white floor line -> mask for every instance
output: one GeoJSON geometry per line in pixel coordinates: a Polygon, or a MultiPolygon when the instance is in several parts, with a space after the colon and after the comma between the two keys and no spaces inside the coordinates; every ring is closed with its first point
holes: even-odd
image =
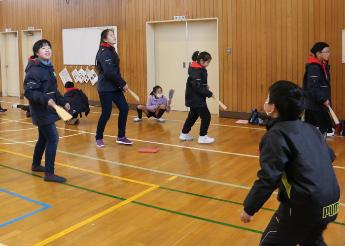
{"type": "Polygon", "coordinates": [[[0,124],[9,124],[13,122],[10,121],[6,121],[4,122],[0,122],[0,124]]]}
{"type": "MultiPolygon", "coordinates": [[[[151,143],[152,144],[161,145],[185,149],[189,149],[201,151],[216,153],[221,154],[232,155],[244,157],[260,159],[258,155],[241,154],[242,153],[231,152],[221,151],[208,149],[193,147],[179,145],[162,143],[160,142],[150,141],[130,138],[131,140],[139,142],[151,143]]],[[[76,130],[67,128],[57,127],[57,129],[64,130],[66,130],[74,132],[83,133],[91,135],[96,135],[96,134],[92,132],[76,130]]],[[[345,170],[345,166],[341,166],[333,165],[334,168],[338,169],[345,170]]],[[[103,136],[113,138],[117,138],[117,136],[104,134],[106,135],[103,136]]],[[[32,124],[27,122],[18,121],[18,123],[28,124],[32,124]]]]}
{"type": "MultiPolygon", "coordinates": [[[[231,128],[236,128],[249,129],[254,130],[265,131],[267,130],[263,128],[253,127],[238,126],[222,124],[214,123],[209,124],[212,126],[228,127],[231,128]]],[[[167,120],[165,121],[178,122],[185,123],[183,122],[185,121],[181,120],[165,119],[167,120]]],[[[12,102],[4,101],[0,100],[1,103],[14,104],[19,103],[21,102],[12,102]]],[[[101,114],[101,112],[90,112],[93,114],[101,114]]],[[[115,113],[114,113],[110,115],[117,116],[119,115],[115,113]]],[[[131,116],[131,118],[134,118],[136,116],[131,116]]],[[[200,124],[200,122],[196,122],[196,124],[200,124]]],[[[93,108],[94,108],[94,106],[90,106],[93,108]]],[[[145,118],[147,119],[147,117],[142,117],[145,118]]]]}
{"type": "MultiPolygon", "coordinates": [[[[244,154],[233,152],[229,152],[216,150],[201,148],[187,146],[172,144],[163,143],[154,141],[150,141],[139,139],[129,138],[134,141],[147,143],[166,146],[179,148],[196,150],[201,151],[216,153],[221,154],[232,155],[244,157],[253,158],[258,158],[260,157],[256,155],[244,154]]],[[[66,130],[74,132],[84,133],[92,135],[96,135],[96,133],[71,129],[59,127],[57,127],[57,129],[64,130],[66,130]]],[[[117,136],[104,134],[104,137],[117,138],[117,136]]],[[[31,124],[31,123],[19,121],[17,121],[15,122],[26,124],[31,124]]]]}
{"type": "MultiPolygon", "coordinates": [[[[33,143],[37,142],[37,138],[36,140],[32,140],[17,142],[18,141],[14,142],[9,142],[1,143],[0,141],[0,145],[9,145],[18,144],[33,143]]],[[[58,139],[62,139],[75,136],[84,134],[82,133],[76,133],[78,134],[73,134],[65,136],[58,137],[60,138],[58,139]]],[[[11,141],[13,140],[9,140],[7,141],[11,141]]],[[[4,137],[3,139],[5,139],[4,137]]]]}
{"type": "MultiPolygon", "coordinates": [[[[154,141],[143,140],[141,139],[130,138],[130,140],[138,142],[141,142],[153,144],[166,146],[180,148],[185,149],[189,149],[201,151],[216,153],[221,154],[232,155],[244,157],[255,158],[259,158],[259,156],[247,154],[243,154],[234,152],[230,152],[215,150],[202,148],[186,146],[180,145],[163,143],[154,141]]],[[[58,129],[62,129],[71,131],[76,132],[80,132],[92,135],[96,135],[95,133],[86,131],[81,131],[72,129],[68,129],[59,127],[56,128],[58,129]]],[[[117,136],[104,134],[104,137],[115,138],[117,138],[117,136]]]]}
{"type": "Polygon", "coordinates": [[[0,133],[10,132],[14,132],[25,131],[30,130],[37,129],[37,127],[32,127],[34,128],[30,128],[16,129],[4,130],[0,130],[0,133]]]}
{"type": "MultiPolygon", "coordinates": [[[[80,154],[72,153],[67,151],[57,150],[57,152],[76,157],[93,160],[111,164],[118,166],[126,167],[135,169],[145,171],[161,174],[171,176],[176,176],[182,178],[208,183],[225,186],[233,188],[237,188],[246,190],[250,190],[252,188],[248,186],[247,186],[229,183],[210,179],[201,178],[193,176],[185,175],[177,173],[170,172],[147,168],[137,166],[118,162],[90,156],[80,154]]],[[[13,142],[19,144],[27,145],[33,147],[33,145],[12,140],[0,137],[0,139],[1,139],[13,142]]],[[[340,203],[341,206],[345,206],[345,204],[344,203],[340,203]]],[[[273,192],[273,194],[277,195],[278,193],[277,192],[273,192]]]]}
{"type": "MultiPolygon", "coordinates": [[[[253,127],[238,126],[222,124],[215,123],[211,123],[210,126],[218,126],[223,127],[236,128],[249,129],[253,130],[266,131],[266,129],[265,128],[253,127]]],[[[184,120],[180,120],[166,119],[165,117],[165,119],[168,123],[169,121],[173,122],[177,122],[184,123],[184,120]]],[[[101,114],[101,112],[90,112],[93,114],[101,114]]],[[[117,116],[120,114],[113,113],[110,115],[117,116]]],[[[137,116],[130,116],[130,118],[134,118],[137,116]]],[[[194,124],[200,124],[200,122],[198,121],[194,124]]],[[[148,119],[150,119],[146,117],[144,117],[142,118],[148,119]]],[[[136,123],[139,124],[141,123],[136,123]]]]}

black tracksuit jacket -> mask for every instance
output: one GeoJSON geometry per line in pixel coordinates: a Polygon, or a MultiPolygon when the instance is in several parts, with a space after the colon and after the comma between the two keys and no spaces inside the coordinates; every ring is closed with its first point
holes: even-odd
{"type": "Polygon", "coordinates": [[[206,97],[212,97],[212,92],[208,89],[207,80],[208,75],[207,72],[206,68],[202,66],[196,62],[193,62],[189,68],[188,71],[188,77],[186,85],[185,102],[186,107],[197,108],[201,107],[205,107],[207,106],[206,101],[206,97]]]}
{"type": "Polygon", "coordinates": [[[291,212],[304,218],[309,219],[324,219],[336,216],[334,208],[337,210],[340,193],[339,186],[333,168],[332,163],[336,157],[333,150],[329,148],[319,131],[313,126],[299,120],[293,121],[285,121],[275,120],[272,124],[260,143],[260,163],[261,169],[258,173],[258,177],[244,202],[244,211],[250,215],[253,215],[261,208],[271,195],[275,189],[279,188],[278,200],[284,205],[289,207],[291,212]]]}

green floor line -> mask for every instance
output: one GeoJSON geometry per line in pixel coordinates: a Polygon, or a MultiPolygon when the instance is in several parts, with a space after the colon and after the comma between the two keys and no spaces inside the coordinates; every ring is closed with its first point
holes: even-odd
{"type": "MultiPolygon", "coordinates": [[[[180,193],[190,195],[199,197],[209,199],[218,201],[233,204],[243,206],[243,203],[238,202],[230,200],[223,199],[209,196],[196,193],[190,192],[185,191],[161,186],[160,189],[168,190],[168,191],[180,193]]],[[[263,207],[262,210],[274,212],[277,210],[275,209],[267,208],[263,207]]]]}
{"type": "MultiPolygon", "coordinates": [[[[256,230],[227,223],[210,219],[197,216],[189,214],[168,209],[153,205],[135,201],[132,202],[132,203],[143,206],[148,207],[167,212],[187,217],[204,221],[225,226],[257,233],[263,233],[263,231],[256,230]]],[[[162,189],[189,195],[200,197],[204,198],[223,202],[242,206],[244,204],[229,200],[217,198],[209,196],[199,194],[161,186],[160,188],[162,189]]],[[[123,201],[127,199],[125,198],[106,193],[100,192],[95,190],[80,186],[68,183],[62,183],[65,185],[86,191],[105,196],[123,201]]],[[[16,171],[33,176],[42,178],[42,176],[34,173],[15,168],[0,164],[0,166],[8,169],[16,171]]],[[[345,226],[345,223],[337,221],[331,223],[333,223],[338,225],[345,226]]],[[[275,209],[265,208],[261,208],[264,210],[273,212],[277,211],[275,209]]]]}
{"type": "MultiPolygon", "coordinates": [[[[223,222],[210,219],[185,213],[180,212],[168,209],[153,205],[135,201],[132,202],[132,203],[143,206],[156,209],[162,211],[168,212],[173,214],[182,216],[207,222],[220,225],[226,226],[232,228],[238,229],[255,233],[260,234],[264,233],[261,231],[245,227],[235,225],[223,222]]],[[[101,192],[91,189],[80,186],[67,183],[63,183],[63,186],[64,185],[76,188],[82,190],[105,196],[119,200],[126,200],[126,198],[124,198],[105,193],[101,192]]],[[[12,170],[33,176],[42,178],[42,176],[29,172],[19,169],[0,164],[0,167],[6,168],[12,170]]]]}

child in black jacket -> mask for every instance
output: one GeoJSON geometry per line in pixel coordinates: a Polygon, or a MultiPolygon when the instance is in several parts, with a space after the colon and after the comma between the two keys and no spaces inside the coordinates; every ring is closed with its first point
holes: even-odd
{"type": "Polygon", "coordinates": [[[304,99],[302,90],[296,85],[287,81],[278,81],[269,88],[269,96],[264,106],[266,113],[273,119],[268,126],[268,131],[262,139],[260,146],[260,161],[261,169],[258,173],[258,177],[244,202],[244,211],[241,215],[241,220],[246,223],[250,222],[255,214],[264,204],[275,190],[279,188],[278,198],[280,205],[277,211],[273,216],[262,237],[260,245],[294,246],[298,245],[326,245],[323,240],[322,233],[330,222],[335,220],[338,212],[340,192],[338,184],[332,165],[336,155],[327,145],[319,131],[313,126],[298,120],[304,109],[304,99]]]}
{"type": "Polygon", "coordinates": [[[74,125],[79,124],[79,122],[78,115],[82,116],[82,113],[85,113],[85,117],[89,114],[90,110],[89,106],[88,97],[84,94],[82,90],[79,89],[74,87],[74,83],[69,81],[65,84],[66,91],[64,95],[65,100],[70,104],[70,108],[69,113],[72,114],[73,118],[67,122],[67,124],[74,125]]]}
{"type": "Polygon", "coordinates": [[[331,106],[331,88],[330,67],[328,63],[330,55],[330,48],[328,44],[323,42],[318,42],[310,49],[311,55],[306,66],[303,84],[303,88],[305,91],[306,96],[306,100],[305,121],[313,125],[318,127],[321,133],[325,136],[334,136],[334,132],[332,128],[331,118],[329,117],[328,107],[331,106]]]}
{"type": "Polygon", "coordinates": [[[211,115],[206,102],[206,98],[212,97],[213,93],[209,89],[207,83],[207,72],[206,68],[210,63],[212,58],[210,54],[206,52],[195,51],[192,57],[193,62],[190,66],[188,70],[189,77],[186,84],[185,103],[187,107],[190,107],[190,111],[186,120],[179,138],[184,141],[190,141],[194,138],[188,134],[198,118],[201,117],[200,135],[197,143],[206,144],[214,142],[214,138],[207,136],[207,134],[211,119],[211,115]]]}
{"type": "Polygon", "coordinates": [[[124,94],[129,88],[125,80],[122,78],[119,65],[120,62],[119,57],[114,47],[116,40],[113,29],[107,29],[101,32],[101,40],[99,50],[96,56],[96,63],[99,74],[98,75],[98,92],[102,108],[102,112],[98,122],[96,136],[96,146],[102,149],[105,145],[103,138],[105,127],[111,115],[113,102],[119,108],[118,126],[118,136],[116,142],[117,144],[131,145],[134,143],[126,137],[126,126],[129,107],[124,94]]]}
{"type": "Polygon", "coordinates": [[[70,105],[66,102],[60,93],[57,88],[57,83],[54,70],[50,60],[52,54],[51,45],[48,40],[39,40],[34,44],[33,49],[34,54],[30,59],[25,71],[26,73],[24,84],[24,95],[29,101],[29,106],[33,124],[38,126],[39,137],[35,147],[32,166],[32,171],[41,172],[45,172],[44,180],[52,182],[64,182],[67,180],[54,174],[55,159],[59,137],[55,123],[59,118],[54,108],[53,107],[57,104],[63,106],[68,110],[70,109],[70,105]],[[45,151],[45,167],[41,166],[42,155],[45,151]]]}

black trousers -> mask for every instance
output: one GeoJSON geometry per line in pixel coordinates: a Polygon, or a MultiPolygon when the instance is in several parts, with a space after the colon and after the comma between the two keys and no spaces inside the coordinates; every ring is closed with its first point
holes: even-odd
{"type": "Polygon", "coordinates": [[[331,221],[335,220],[335,217],[331,218],[323,219],[307,219],[302,216],[297,214],[290,210],[290,208],[281,205],[278,210],[273,216],[270,222],[264,232],[261,239],[260,246],[296,246],[297,244],[301,246],[326,246],[322,234],[323,232],[331,221]]]}
{"type": "Polygon", "coordinates": [[[200,135],[200,136],[204,136],[207,135],[211,119],[211,115],[209,110],[206,105],[206,107],[204,107],[190,108],[190,111],[182,129],[182,133],[187,134],[188,134],[195,123],[199,117],[201,118],[200,135]]]}
{"type": "Polygon", "coordinates": [[[59,140],[58,132],[55,123],[50,123],[52,124],[42,126],[38,126],[38,130],[39,134],[38,140],[35,146],[32,166],[40,166],[42,160],[43,154],[45,151],[45,167],[46,171],[45,172],[49,174],[54,174],[54,170],[56,153],[59,140]]]}
{"type": "Polygon", "coordinates": [[[332,132],[332,122],[328,112],[324,111],[319,111],[311,110],[307,109],[306,111],[305,109],[305,122],[306,122],[313,125],[317,127],[319,127],[320,132],[323,134],[328,132],[332,132]]]}
{"type": "Polygon", "coordinates": [[[103,135],[105,128],[106,125],[111,115],[112,109],[112,103],[115,103],[119,110],[118,125],[118,137],[120,138],[125,137],[126,129],[127,118],[129,109],[127,102],[124,95],[122,91],[118,91],[116,92],[99,92],[99,96],[102,108],[102,112],[100,117],[98,123],[97,127],[96,140],[101,139],[103,139],[103,135]]]}
{"type": "MultiPolygon", "coordinates": [[[[147,111],[149,112],[146,114],[148,118],[153,117],[158,119],[162,117],[166,110],[164,109],[158,109],[158,110],[157,114],[156,112],[147,111]]],[[[142,110],[138,108],[137,107],[138,118],[140,118],[141,120],[142,116],[143,110],[142,110]]]]}

